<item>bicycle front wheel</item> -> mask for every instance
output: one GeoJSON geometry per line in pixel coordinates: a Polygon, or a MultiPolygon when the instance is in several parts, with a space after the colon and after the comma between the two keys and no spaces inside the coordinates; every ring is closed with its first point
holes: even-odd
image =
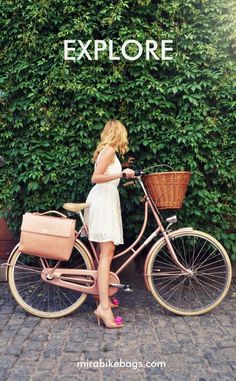
{"type": "MultiPolygon", "coordinates": [[[[86,298],[87,294],[54,285],[46,282],[42,279],[41,274],[43,267],[42,262],[39,257],[29,255],[16,250],[11,259],[8,274],[8,281],[11,292],[17,303],[28,312],[35,316],[47,318],[56,318],[68,315],[73,312],[82,305],[86,298]]],[[[75,243],[70,259],[65,262],[61,262],[59,266],[61,268],[82,269],[92,269],[92,264],[85,250],[77,243],[75,243]]],[[[58,261],[50,259],[43,259],[44,263],[51,268],[55,266],[58,261]]]]}
{"type": "Polygon", "coordinates": [[[160,243],[150,257],[147,266],[147,279],[150,290],[154,298],[165,308],[176,314],[189,316],[200,315],[208,312],[215,308],[225,297],[229,289],[232,277],[232,270],[230,260],[224,248],[216,239],[205,233],[200,231],[191,230],[186,232],[174,232],[170,234],[170,241],[172,245],[179,262],[187,268],[192,270],[192,275],[188,275],[184,274],[174,261],[171,256],[165,241],[160,243]]]}

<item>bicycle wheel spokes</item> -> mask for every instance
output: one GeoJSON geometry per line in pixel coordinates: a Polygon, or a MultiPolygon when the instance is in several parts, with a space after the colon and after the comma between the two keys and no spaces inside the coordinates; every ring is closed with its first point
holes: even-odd
{"type": "Polygon", "coordinates": [[[225,251],[217,241],[208,235],[200,232],[193,231],[188,234],[178,234],[170,240],[179,262],[187,268],[192,270],[193,274],[184,274],[171,257],[165,242],[156,250],[150,261],[148,273],[150,273],[150,288],[153,295],[164,307],[176,313],[189,315],[200,314],[208,311],[218,304],[224,297],[229,287],[231,276],[231,271],[230,262],[225,251]]]}
{"type": "MultiPolygon", "coordinates": [[[[28,255],[20,252],[16,252],[13,257],[11,262],[11,266],[9,270],[9,284],[13,295],[18,303],[29,312],[37,316],[48,317],[55,317],[64,316],[80,306],[86,298],[86,294],[73,290],[67,288],[63,288],[53,284],[47,283],[41,278],[41,271],[43,270],[44,266],[52,268],[58,263],[58,261],[49,259],[44,259],[37,257],[28,255]]],[[[61,262],[58,267],[76,269],[74,268],[86,269],[90,268],[90,263],[88,263],[86,256],[75,247],[74,248],[69,261],[61,262]]]]}

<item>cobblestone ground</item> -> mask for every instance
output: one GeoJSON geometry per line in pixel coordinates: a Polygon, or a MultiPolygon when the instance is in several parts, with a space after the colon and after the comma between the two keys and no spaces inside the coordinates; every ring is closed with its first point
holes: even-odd
{"type": "Polygon", "coordinates": [[[83,306],[72,315],[59,319],[42,319],[28,315],[18,306],[12,298],[6,283],[1,283],[0,316],[1,335],[0,340],[0,381],[70,381],[117,380],[178,381],[231,381],[236,380],[236,343],[235,324],[236,298],[232,295],[236,288],[232,286],[225,300],[213,312],[197,317],[184,317],[176,316],[162,309],[145,289],[141,274],[129,281],[135,291],[131,293],[118,292],[121,306],[116,311],[125,319],[125,325],[122,329],[112,330],[106,329],[102,326],[98,327],[93,312],[95,305],[93,298],[89,296],[83,306]],[[105,361],[109,366],[109,361],[122,361],[127,363],[125,367],[104,367],[91,367],[87,369],[78,366],[77,362],[82,361],[105,361]],[[166,366],[136,368],[138,361],[144,366],[146,361],[165,362],[166,366]]]}

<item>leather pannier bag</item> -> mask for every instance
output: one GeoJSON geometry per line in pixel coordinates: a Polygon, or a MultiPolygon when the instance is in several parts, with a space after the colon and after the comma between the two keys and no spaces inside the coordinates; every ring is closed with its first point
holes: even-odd
{"type": "Polygon", "coordinates": [[[67,217],[61,213],[56,211],[50,211],[42,214],[36,213],[25,213],[22,220],[20,240],[19,247],[19,251],[28,254],[53,259],[66,261],[69,260],[73,247],[75,239],[75,226],[76,220],[72,219],[67,219],[67,217]],[[44,215],[50,213],[55,213],[64,217],[57,217],[44,215]]]}

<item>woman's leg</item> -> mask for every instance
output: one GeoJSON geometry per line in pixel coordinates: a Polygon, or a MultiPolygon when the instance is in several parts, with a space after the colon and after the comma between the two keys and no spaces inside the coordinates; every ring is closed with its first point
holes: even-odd
{"type": "MultiPolygon", "coordinates": [[[[114,298],[115,299],[118,301],[114,303],[113,301],[113,297],[109,297],[110,301],[110,304],[113,309],[113,307],[117,307],[119,306],[119,302],[118,299],[114,298]]],[[[95,246],[98,257],[99,260],[100,254],[100,246],[98,242],[96,242],[96,246],[95,246]]],[[[94,297],[98,302],[99,300],[99,296],[94,295],[94,297]]]]}
{"type": "Polygon", "coordinates": [[[110,267],[112,260],[114,255],[115,247],[114,243],[112,241],[108,242],[103,242],[99,243],[100,251],[99,261],[98,268],[98,276],[97,280],[98,284],[98,289],[100,302],[99,307],[101,307],[104,312],[109,319],[113,320],[113,316],[110,305],[110,300],[108,294],[108,287],[110,267]]]}

